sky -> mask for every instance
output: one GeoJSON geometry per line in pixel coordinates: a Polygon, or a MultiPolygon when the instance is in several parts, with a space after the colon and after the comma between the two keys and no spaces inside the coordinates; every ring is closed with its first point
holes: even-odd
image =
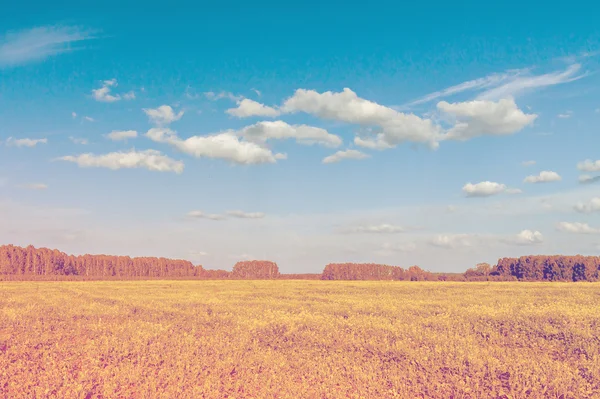
{"type": "Polygon", "coordinates": [[[571,7],[505,2],[498,4],[431,2],[426,4],[311,2],[293,5],[279,2],[182,3],[168,6],[157,2],[106,1],[93,6],[65,0],[60,7],[20,2],[3,5],[0,21],[0,244],[55,248],[68,253],[166,257],[186,259],[210,269],[230,269],[237,260],[273,259],[283,273],[318,273],[331,262],[373,262],[408,267],[414,264],[433,272],[460,272],[480,262],[496,263],[499,258],[534,254],[599,255],[600,246],[600,32],[597,17],[600,7],[587,2],[585,13],[573,3],[571,7]]]}

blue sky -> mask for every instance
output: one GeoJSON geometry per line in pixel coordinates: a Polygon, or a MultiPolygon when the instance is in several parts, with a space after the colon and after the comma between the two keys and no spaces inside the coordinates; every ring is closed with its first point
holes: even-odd
{"type": "Polygon", "coordinates": [[[65,2],[60,8],[41,4],[9,4],[0,20],[0,242],[57,248],[70,253],[103,253],[184,258],[211,268],[230,268],[238,259],[257,258],[276,260],[283,272],[318,272],[330,261],[372,261],[404,266],[415,264],[433,271],[461,271],[481,261],[494,262],[500,257],[530,254],[597,254],[600,249],[600,161],[598,127],[600,108],[599,84],[600,36],[592,9],[532,6],[520,3],[481,7],[480,3],[407,5],[389,3],[351,4],[315,2],[292,6],[281,3],[179,4],[120,2],[91,6],[65,2]]]}

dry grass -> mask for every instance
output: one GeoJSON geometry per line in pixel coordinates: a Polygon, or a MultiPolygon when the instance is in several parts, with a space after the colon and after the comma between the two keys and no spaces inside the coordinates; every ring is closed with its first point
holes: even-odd
{"type": "Polygon", "coordinates": [[[412,398],[600,398],[600,283],[443,283],[281,281],[152,281],[148,282],[24,282],[0,283],[0,398],[412,398]]]}

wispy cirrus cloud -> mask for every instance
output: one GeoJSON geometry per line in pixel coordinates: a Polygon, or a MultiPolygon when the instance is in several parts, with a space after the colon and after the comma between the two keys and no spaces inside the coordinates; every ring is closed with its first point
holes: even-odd
{"type": "Polygon", "coordinates": [[[427,103],[442,98],[448,97],[465,92],[479,92],[475,99],[482,100],[494,100],[515,97],[526,92],[545,87],[571,82],[582,78],[589,75],[587,72],[581,72],[582,65],[578,63],[573,63],[565,69],[544,74],[537,75],[530,73],[534,68],[528,68],[508,70],[502,73],[493,73],[484,77],[471,80],[428,94],[397,108],[409,108],[412,106],[427,103]]]}
{"type": "Polygon", "coordinates": [[[70,26],[44,26],[18,31],[9,32],[0,38],[0,68],[4,68],[13,67],[35,62],[39,62],[56,55],[81,49],[73,44],[94,38],[92,31],[87,31],[78,27],[70,26]]]}

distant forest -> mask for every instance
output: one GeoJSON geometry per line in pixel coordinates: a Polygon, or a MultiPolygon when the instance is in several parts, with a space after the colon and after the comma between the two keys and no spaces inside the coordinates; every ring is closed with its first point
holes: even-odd
{"type": "Polygon", "coordinates": [[[102,280],[159,279],[290,279],[333,280],[381,280],[436,281],[600,281],[600,257],[592,256],[525,256],[518,258],[501,258],[494,267],[486,263],[481,263],[463,273],[435,273],[424,270],[417,266],[411,266],[406,269],[402,267],[370,263],[334,263],[326,265],[321,274],[281,274],[275,262],[263,260],[242,261],[235,264],[231,271],[205,269],[200,265],[193,265],[190,261],[152,257],[137,257],[102,255],[68,255],[62,252],[45,248],[23,247],[8,245],[0,246],[0,280],[102,280]]]}

